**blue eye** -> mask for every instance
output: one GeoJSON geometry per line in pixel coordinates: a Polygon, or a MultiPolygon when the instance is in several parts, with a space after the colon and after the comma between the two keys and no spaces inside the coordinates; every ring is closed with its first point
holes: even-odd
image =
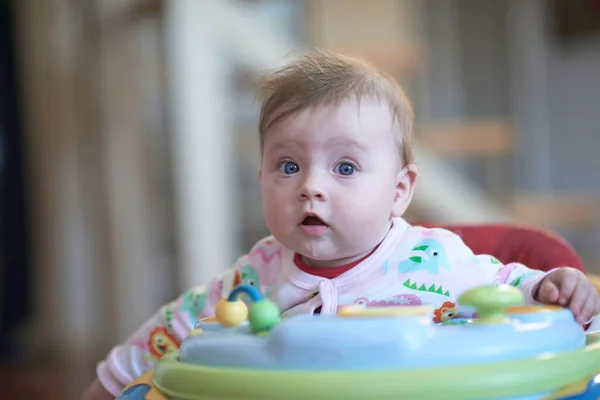
{"type": "Polygon", "coordinates": [[[356,170],[355,166],[349,163],[345,162],[341,163],[336,166],[336,172],[343,176],[350,176],[354,174],[356,170]]]}
{"type": "Polygon", "coordinates": [[[297,173],[299,171],[299,167],[296,163],[289,161],[284,163],[280,166],[280,171],[285,174],[290,175],[297,173]]]}

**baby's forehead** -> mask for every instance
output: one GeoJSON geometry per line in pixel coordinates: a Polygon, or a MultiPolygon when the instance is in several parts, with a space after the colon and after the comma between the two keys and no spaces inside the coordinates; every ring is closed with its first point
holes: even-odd
{"type": "Polygon", "coordinates": [[[350,134],[364,131],[391,131],[394,126],[394,119],[389,106],[386,102],[367,99],[358,100],[350,98],[341,101],[316,104],[291,113],[280,121],[272,130],[276,132],[300,132],[329,129],[340,133],[350,134]]]}
{"type": "Polygon", "coordinates": [[[396,134],[393,129],[392,117],[387,109],[379,105],[360,104],[360,109],[355,103],[343,105],[329,105],[320,108],[316,107],[300,111],[282,121],[267,135],[265,143],[265,151],[273,151],[292,148],[311,150],[332,150],[341,149],[366,152],[381,144],[394,145],[396,134]]]}

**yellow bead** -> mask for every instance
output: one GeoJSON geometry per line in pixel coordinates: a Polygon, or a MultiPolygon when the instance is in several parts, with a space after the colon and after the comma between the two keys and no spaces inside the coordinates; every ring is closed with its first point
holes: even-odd
{"type": "Polygon", "coordinates": [[[218,322],[222,325],[226,327],[234,327],[240,325],[243,321],[247,319],[248,315],[248,311],[247,306],[243,302],[239,300],[233,301],[229,301],[226,299],[221,299],[217,305],[215,311],[215,316],[218,322]]]}
{"type": "Polygon", "coordinates": [[[200,328],[196,328],[191,331],[189,335],[191,336],[195,336],[200,334],[204,331],[200,328]]]}

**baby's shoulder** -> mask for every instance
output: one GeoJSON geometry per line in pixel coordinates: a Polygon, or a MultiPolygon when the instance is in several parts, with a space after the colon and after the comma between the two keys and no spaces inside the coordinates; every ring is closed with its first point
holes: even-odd
{"type": "Polygon", "coordinates": [[[423,260],[430,257],[435,257],[439,256],[444,259],[450,259],[457,255],[461,255],[466,252],[470,254],[470,249],[465,244],[459,235],[447,229],[435,227],[427,227],[407,224],[402,234],[396,237],[389,255],[389,259],[394,262],[400,260],[409,259],[414,261],[423,260]]]}
{"type": "Polygon", "coordinates": [[[254,265],[260,265],[277,263],[281,262],[284,251],[286,250],[282,244],[271,235],[262,238],[255,243],[245,257],[247,263],[254,265]]]}
{"type": "Polygon", "coordinates": [[[241,279],[242,283],[247,283],[256,284],[260,281],[260,286],[264,286],[264,284],[274,282],[283,269],[284,259],[290,258],[288,253],[282,244],[272,236],[266,236],[257,241],[250,249],[251,250],[237,260],[235,268],[241,279]]]}
{"type": "Polygon", "coordinates": [[[262,249],[268,249],[283,248],[283,246],[272,234],[267,236],[263,237],[258,240],[252,245],[248,254],[254,253],[262,249]]]}
{"type": "Polygon", "coordinates": [[[437,227],[426,227],[418,225],[409,225],[402,236],[399,237],[398,244],[403,244],[407,245],[416,244],[423,242],[428,243],[456,244],[463,243],[461,237],[456,233],[448,229],[437,227]]]}

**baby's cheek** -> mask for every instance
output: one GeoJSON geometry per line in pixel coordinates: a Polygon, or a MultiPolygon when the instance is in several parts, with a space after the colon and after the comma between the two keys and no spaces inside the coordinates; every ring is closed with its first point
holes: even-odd
{"type": "Polygon", "coordinates": [[[290,234],[299,222],[298,220],[301,216],[302,210],[299,210],[296,204],[289,201],[271,201],[264,204],[264,216],[265,222],[270,232],[285,245],[289,245],[285,241],[285,237],[290,234]]]}
{"type": "Polygon", "coordinates": [[[263,208],[265,219],[269,221],[275,222],[279,214],[283,213],[285,205],[279,198],[275,193],[263,196],[263,208]]]}
{"type": "Polygon", "coordinates": [[[361,199],[365,202],[357,201],[359,196],[354,196],[357,198],[352,201],[340,204],[335,211],[338,215],[338,217],[344,218],[349,229],[358,232],[363,232],[381,229],[381,225],[388,217],[392,209],[387,205],[380,203],[372,202],[365,198],[361,197],[361,199]]]}

